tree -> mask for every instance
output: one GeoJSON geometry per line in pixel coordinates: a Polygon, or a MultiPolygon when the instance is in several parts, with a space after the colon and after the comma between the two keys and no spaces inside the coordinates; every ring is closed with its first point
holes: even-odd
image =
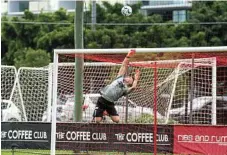
{"type": "MultiPolygon", "coordinates": [[[[141,3],[132,5],[133,13],[130,17],[126,17],[121,14],[121,9],[124,4],[117,3],[113,5],[107,2],[103,2],[103,5],[97,4],[97,22],[100,23],[108,23],[106,24],[117,23],[114,25],[96,25],[96,30],[92,31],[88,22],[91,22],[91,10],[86,11],[84,15],[85,26],[84,31],[84,48],[118,48],[155,47],[176,47],[199,46],[220,46],[227,45],[227,24],[201,24],[201,22],[227,22],[227,2],[222,1],[211,1],[205,2],[193,1],[192,9],[190,12],[190,19],[187,21],[198,24],[186,24],[188,23],[167,25],[172,21],[164,22],[162,15],[154,14],[150,16],[144,16],[140,11],[141,3]],[[143,23],[156,23],[153,25],[143,25],[143,23]],[[132,25],[126,23],[140,23],[140,25],[132,25]],[[124,25],[117,25],[120,23],[126,24],[124,25]]],[[[3,64],[13,65],[16,60],[21,60],[21,55],[17,53],[24,53],[23,56],[25,56],[24,49],[32,49],[36,51],[41,49],[47,52],[52,58],[52,50],[58,48],[74,48],[74,13],[68,13],[65,9],[60,9],[52,13],[46,13],[42,12],[37,15],[25,10],[24,16],[20,17],[16,17],[2,16],[2,29],[1,33],[2,41],[2,46],[1,50],[3,58],[3,64]],[[43,22],[41,24],[36,22],[43,22]],[[30,24],[34,22],[36,24],[30,24]]]]}
{"type": "Polygon", "coordinates": [[[205,32],[200,32],[192,34],[191,38],[191,42],[192,46],[206,46],[207,45],[206,38],[205,40],[206,35],[205,32]]]}
{"type": "Polygon", "coordinates": [[[26,48],[24,49],[15,53],[15,57],[14,61],[15,65],[17,68],[26,66],[27,67],[41,67],[49,65],[50,61],[51,63],[50,54],[43,50],[35,50],[30,48],[26,48]]]}
{"type": "Polygon", "coordinates": [[[3,39],[3,46],[2,51],[4,57],[3,60],[3,64],[13,65],[16,62],[13,60],[20,60],[21,56],[17,53],[19,53],[26,48],[30,48],[36,50],[42,49],[46,51],[51,55],[54,48],[73,48],[74,46],[73,27],[73,23],[68,22],[73,22],[73,16],[67,13],[64,9],[60,9],[54,13],[42,13],[42,12],[38,15],[33,14],[33,13],[26,10],[24,16],[20,17],[22,18],[16,17],[11,18],[6,16],[1,17],[3,21],[2,28],[2,32],[1,36],[3,39]],[[65,22],[70,24],[63,25],[59,24],[37,24],[35,22],[65,22]],[[13,23],[15,22],[20,22],[18,23],[13,23]],[[21,22],[26,22],[24,23],[19,23],[21,22]],[[35,24],[32,24],[34,22],[35,24]]]}

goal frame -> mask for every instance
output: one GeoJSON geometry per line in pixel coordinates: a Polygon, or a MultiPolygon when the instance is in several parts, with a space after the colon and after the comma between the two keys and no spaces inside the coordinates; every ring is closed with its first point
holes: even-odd
{"type": "MultiPolygon", "coordinates": [[[[2,69],[0,70],[1,72],[3,68],[11,68],[14,72],[15,76],[14,74],[15,78],[13,84],[12,90],[11,90],[9,98],[6,100],[12,101],[12,99],[16,89],[17,89],[19,97],[19,99],[21,103],[21,108],[23,109],[21,109],[23,113],[24,121],[27,122],[27,117],[25,108],[22,95],[20,83],[19,78],[19,73],[20,69],[17,71],[16,67],[14,66],[1,65],[0,68],[2,69]]],[[[1,97],[1,103],[3,99],[1,97]]],[[[2,75],[1,76],[2,78],[2,75]]]]}
{"type": "MultiPolygon", "coordinates": [[[[112,49],[54,49],[53,76],[53,80],[52,99],[53,97],[52,109],[51,136],[51,155],[54,155],[56,150],[55,151],[56,143],[56,118],[57,94],[58,74],[58,61],[59,55],[70,54],[124,54],[128,53],[132,49],[136,51],[136,53],[180,53],[180,52],[184,53],[213,52],[227,52],[227,46],[219,46],[215,47],[182,47],[162,48],[132,48],[112,49]]],[[[213,96],[212,107],[212,125],[216,125],[216,97],[214,97],[213,96]]],[[[212,71],[212,84],[213,82],[212,89],[212,97],[215,93],[215,96],[216,96],[216,64],[215,67],[212,71]]]]}
{"type": "MultiPolygon", "coordinates": [[[[46,67],[20,67],[16,73],[16,77],[17,77],[16,79],[18,84],[20,95],[22,102],[24,113],[25,111],[24,103],[23,101],[20,85],[19,76],[23,70],[40,71],[38,70],[43,71],[47,71],[48,73],[48,93],[47,91],[48,95],[47,108],[47,122],[50,122],[51,120],[51,108],[52,92],[52,86],[53,88],[52,81],[53,83],[52,67],[51,65],[47,65],[49,66],[45,68],[46,67]]],[[[27,118],[25,113],[26,121],[27,123],[27,118]]]]}

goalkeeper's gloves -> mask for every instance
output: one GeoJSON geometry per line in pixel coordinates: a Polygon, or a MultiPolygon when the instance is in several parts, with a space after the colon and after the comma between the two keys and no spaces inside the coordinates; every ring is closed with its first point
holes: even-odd
{"type": "Polygon", "coordinates": [[[130,50],[127,55],[126,57],[128,58],[132,57],[135,53],[137,51],[133,50],[130,50]]]}

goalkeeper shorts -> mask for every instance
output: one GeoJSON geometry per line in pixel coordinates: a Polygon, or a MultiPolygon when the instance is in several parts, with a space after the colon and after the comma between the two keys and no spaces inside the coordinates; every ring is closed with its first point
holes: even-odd
{"type": "Polygon", "coordinates": [[[106,110],[109,115],[112,116],[119,116],[115,107],[114,103],[108,101],[102,97],[99,97],[94,111],[93,116],[94,117],[103,117],[103,112],[106,110]]]}

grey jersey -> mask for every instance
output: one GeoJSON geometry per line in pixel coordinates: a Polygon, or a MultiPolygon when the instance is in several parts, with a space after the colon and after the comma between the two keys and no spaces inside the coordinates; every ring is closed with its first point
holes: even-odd
{"type": "Polygon", "coordinates": [[[116,78],[113,82],[102,89],[101,92],[102,97],[111,102],[115,102],[116,101],[121,97],[126,94],[127,94],[128,90],[128,89],[127,85],[123,82],[124,78],[123,76],[120,76],[116,78]]]}

